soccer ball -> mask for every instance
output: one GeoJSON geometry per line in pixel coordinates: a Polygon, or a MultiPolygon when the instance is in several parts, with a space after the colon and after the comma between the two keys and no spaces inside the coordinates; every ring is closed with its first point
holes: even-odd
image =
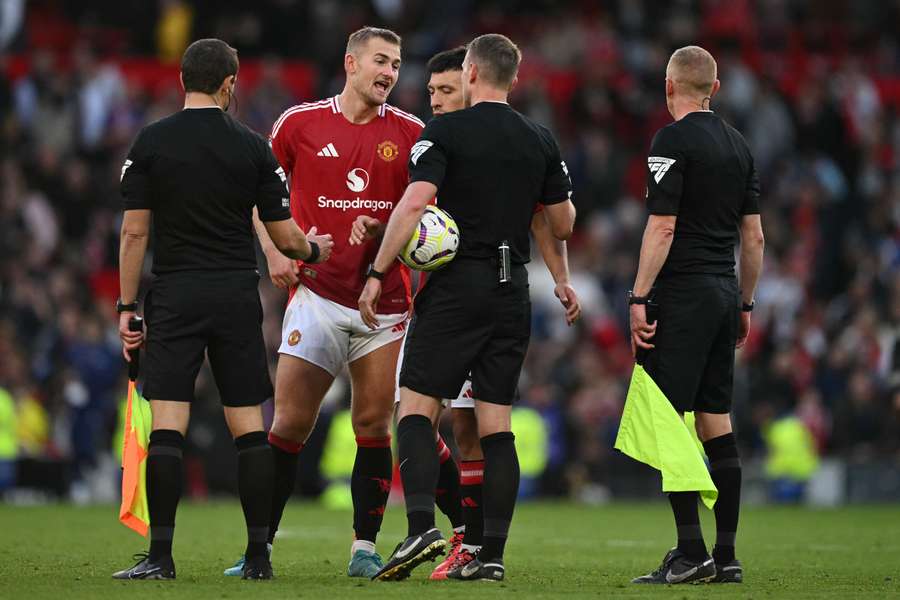
{"type": "Polygon", "coordinates": [[[402,262],[413,269],[423,271],[433,271],[447,264],[455,257],[459,244],[460,239],[458,226],[452,217],[448,213],[433,205],[427,206],[417,227],[399,256],[402,262]]]}

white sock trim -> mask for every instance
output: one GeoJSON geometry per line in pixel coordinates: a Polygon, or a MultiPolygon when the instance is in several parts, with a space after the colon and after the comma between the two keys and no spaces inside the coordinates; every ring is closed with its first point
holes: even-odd
{"type": "Polygon", "coordinates": [[[362,550],[370,554],[374,554],[376,550],[375,543],[367,540],[354,540],[351,547],[351,558],[358,550],[362,550]]]}

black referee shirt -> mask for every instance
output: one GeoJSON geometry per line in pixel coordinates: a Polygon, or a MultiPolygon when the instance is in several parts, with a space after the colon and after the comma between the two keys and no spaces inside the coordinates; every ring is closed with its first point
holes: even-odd
{"type": "Polygon", "coordinates": [[[759,180],[748,146],[742,135],[713,112],[691,112],[681,119],[659,130],[653,140],[648,158],[647,205],[651,215],[677,215],[674,237],[669,254],[659,276],[664,277],[676,274],[735,275],[734,248],[739,239],[739,227],[743,215],[759,213],[759,180]]]}
{"type": "Polygon", "coordinates": [[[184,110],[146,126],[139,133],[122,168],[121,187],[125,209],[149,209],[153,211],[154,273],[158,275],[178,271],[193,270],[255,269],[257,265],[252,232],[252,209],[255,204],[263,222],[290,219],[289,198],[283,171],[263,138],[218,108],[202,108],[184,110]]]}
{"type": "Polygon", "coordinates": [[[460,229],[459,257],[497,258],[499,242],[509,241],[512,263],[524,264],[530,260],[529,226],[537,204],[551,205],[570,199],[572,191],[570,180],[556,141],[548,130],[512,109],[507,103],[481,102],[469,108],[432,118],[411,150],[409,166],[411,181],[427,181],[438,186],[438,205],[455,219],[460,229]]]}

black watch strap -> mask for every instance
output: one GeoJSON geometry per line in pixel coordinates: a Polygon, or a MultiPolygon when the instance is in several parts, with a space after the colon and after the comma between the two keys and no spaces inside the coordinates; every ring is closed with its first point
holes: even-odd
{"type": "Polygon", "coordinates": [[[308,241],[310,248],[310,255],[303,261],[307,263],[313,264],[317,262],[320,256],[320,250],[318,244],[312,241],[308,241]]]}
{"type": "Polygon", "coordinates": [[[741,311],[745,312],[752,312],[754,308],[755,304],[755,302],[750,302],[749,304],[747,303],[742,303],[741,311]]]}
{"type": "Polygon", "coordinates": [[[634,295],[632,291],[627,292],[628,306],[637,304],[640,305],[646,305],[649,299],[649,295],[645,296],[640,296],[634,295]]]}
{"type": "Polygon", "coordinates": [[[135,312],[138,306],[138,302],[136,301],[126,304],[122,302],[121,298],[119,298],[116,303],[116,307],[117,313],[130,312],[135,312]]]}
{"type": "Polygon", "coordinates": [[[379,280],[383,280],[385,274],[376,270],[374,267],[374,264],[370,264],[366,274],[366,279],[371,277],[379,280]]]}

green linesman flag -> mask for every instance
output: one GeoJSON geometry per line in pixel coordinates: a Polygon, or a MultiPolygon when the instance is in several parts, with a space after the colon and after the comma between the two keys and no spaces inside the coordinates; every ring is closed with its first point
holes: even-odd
{"type": "Polygon", "coordinates": [[[149,526],[149,515],[146,485],[146,461],[152,422],[150,405],[137,390],[133,379],[129,384],[125,418],[122,453],[122,498],[118,519],[126,526],[146,537],[149,526]]]}
{"type": "Polygon", "coordinates": [[[615,448],[634,459],[647,464],[661,471],[663,492],[697,491],[706,506],[712,508],[719,494],[709,474],[703,455],[689,429],[667,398],[641,365],[635,364],[616,441],[615,448]]]}

